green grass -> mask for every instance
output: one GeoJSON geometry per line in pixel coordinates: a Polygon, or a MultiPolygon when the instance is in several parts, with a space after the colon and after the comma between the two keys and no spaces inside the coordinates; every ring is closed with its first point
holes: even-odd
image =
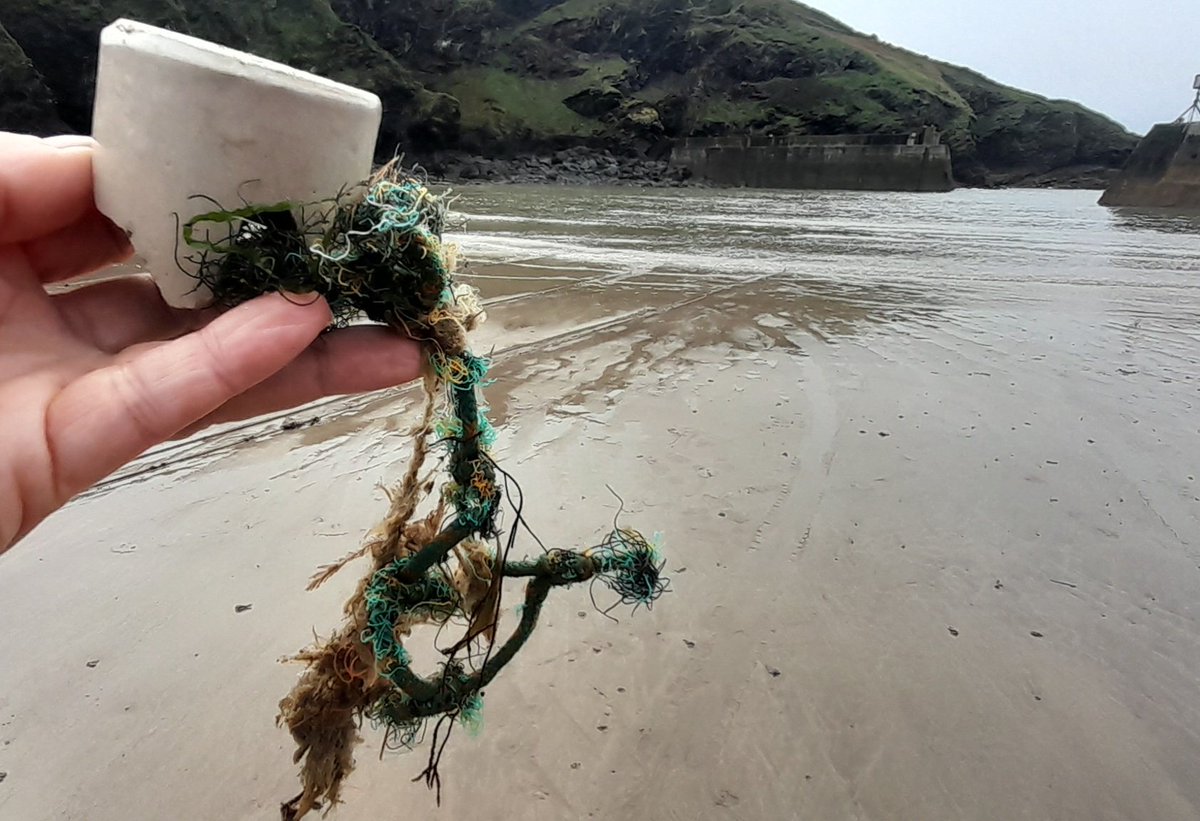
{"type": "Polygon", "coordinates": [[[562,101],[586,87],[587,80],[576,78],[553,80],[524,77],[495,68],[470,68],[457,70],[437,83],[437,87],[455,96],[461,103],[463,112],[462,127],[466,130],[474,130],[497,135],[517,135],[527,131],[546,136],[588,136],[596,132],[596,123],[576,113],[562,101]]]}

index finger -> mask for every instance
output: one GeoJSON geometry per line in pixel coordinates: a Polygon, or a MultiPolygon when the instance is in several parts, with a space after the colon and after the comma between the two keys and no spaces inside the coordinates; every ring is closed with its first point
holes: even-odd
{"type": "Polygon", "coordinates": [[[59,147],[53,138],[46,140],[27,135],[0,132],[0,244],[22,243],[39,238],[76,223],[94,209],[92,167],[92,147],[85,142],[86,138],[73,138],[71,147],[59,147]]]}

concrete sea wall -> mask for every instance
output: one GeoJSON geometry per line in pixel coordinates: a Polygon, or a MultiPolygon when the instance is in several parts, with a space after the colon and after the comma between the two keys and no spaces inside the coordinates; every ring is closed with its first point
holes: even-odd
{"type": "Polygon", "coordinates": [[[681,141],[672,150],[671,163],[689,169],[694,177],[723,185],[765,188],[945,192],[954,188],[949,148],[939,143],[936,135],[866,135],[775,138],[730,137],[707,139],[693,138],[681,141]]]}
{"type": "Polygon", "coordinates": [[[1152,207],[1200,209],[1200,123],[1157,124],[1138,145],[1119,176],[1100,199],[1100,204],[1108,206],[1152,207]]]}

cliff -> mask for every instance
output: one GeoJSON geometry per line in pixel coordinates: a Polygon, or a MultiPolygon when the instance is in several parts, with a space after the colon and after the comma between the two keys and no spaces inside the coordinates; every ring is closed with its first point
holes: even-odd
{"type": "MultiPolygon", "coordinates": [[[[946,135],[959,181],[975,184],[1014,184],[1041,179],[1068,181],[1076,167],[1100,174],[1121,167],[1137,139],[1112,121],[1071,102],[1053,101],[1001,85],[973,72],[935,61],[862,35],[823,13],[789,0],[273,0],[6,0],[0,21],[30,65],[22,75],[45,88],[30,98],[74,129],[87,130],[97,31],[119,15],[171,27],[364,86],[380,94],[388,111],[380,146],[389,155],[396,146],[420,157],[442,149],[503,156],[583,145],[627,155],[659,156],[667,139],[691,136],[892,133],[934,124],[946,135]]],[[[0,96],[0,128],[46,130],[46,119],[6,103],[9,93],[0,96]]],[[[0,39],[0,62],[10,59],[0,39]]]]}

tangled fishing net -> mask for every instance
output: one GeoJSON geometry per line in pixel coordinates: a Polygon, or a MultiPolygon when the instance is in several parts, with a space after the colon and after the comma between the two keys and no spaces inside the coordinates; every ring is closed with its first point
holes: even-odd
{"type": "Polygon", "coordinates": [[[413,458],[400,484],[390,489],[388,513],[358,549],[319,569],[309,585],[312,590],[354,559],[369,557],[370,566],[344,607],[345,623],[332,635],[294,657],[308,666],[280,705],[279,720],[293,735],[303,790],[281,807],[284,819],[298,819],[315,809],[334,806],[354,765],[353,754],[364,718],[382,730],[387,748],[411,749],[424,740],[429,722],[434,722],[428,762],[420,777],[440,791],[438,762],[455,721],[475,730],[480,726],[483,690],[529,639],[551,588],[599,581],[618,596],[617,604],[650,606],[666,589],[658,547],[634,530],[618,527],[599,545],[583,551],[548,549],[535,558],[509,559],[520,521],[521,492],[490,455],[495,435],[481,397],[490,362],[470,352],[467,334],[484,318],[477,292],[454,281],[455,251],[441,240],[447,214],[446,203],[393,162],[367,181],[328,201],[303,205],[285,202],[203,213],[183,225],[183,238],[201,283],[212,290],[220,304],[232,305],[269,291],[322,294],[342,325],[360,314],[423,342],[429,358],[424,385],[428,398],[413,437],[413,458]],[[417,625],[463,624],[463,637],[443,652],[439,669],[426,677],[415,672],[405,642],[417,625]],[[518,625],[503,643],[496,645],[503,581],[527,578],[518,625]],[[421,470],[432,448],[444,450],[447,477],[427,514],[417,517],[417,507],[434,492],[435,481],[421,470]],[[509,486],[516,523],[503,537],[497,520],[509,486]]]}

